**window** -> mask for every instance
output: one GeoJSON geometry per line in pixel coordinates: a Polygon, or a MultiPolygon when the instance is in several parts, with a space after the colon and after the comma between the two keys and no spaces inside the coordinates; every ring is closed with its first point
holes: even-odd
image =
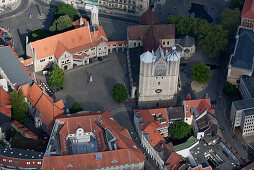
{"type": "Polygon", "coordinates": [[[160,85],[160,82],[158,82],[158,85],[160,85]]]}
{"type": "Polygon", "coordinates": [[[90,49],[93,50],[95,50],[95,48],[90,49]]]}
{"type": "Polygon", "coordinates": [[[82,50],[81,52],[78,52],[78,54],[82,54],[82,50]]]}
{"type": "Polygon", "coordinates": [[[12,162],[12,160],[9,160],[9,162],[12,162]]]}
{"type": "Polygon", "coordinates": [[[16,164],[20,163],[18,162],[20,161],[15,161],[16,164]]]}
{"type": "Polygon", "coordinates": [[[165,42],[163,42],[163,45],[165,45],[165,42]]]}
{"type": "Polygon", "coordinates": [[[37,162],[37,164],[41,164],[41,162],[37,162]]]}
{"type": "Polygon", "coordinates": [[[134,46],[136,46],[136,43],[134,43],[134,46]]]}
{"type": "Polygon", "coordinates": [[[6,159],[3,159],[4,162],[6,162],[6,159]]]}
{"type": "Polygon", "coordinates": [[[27,165],[30,165],[30,162],[27,162],[27,165]]]}
{"type": "Polygon", "coordinates": [[[51,57],[48,58],[51,59],[52,59],[52,55],[51,57]]]}
{"type": "Polygon", "coordinates": [[[45,60],[46,59],[41,59],[40,62],[44,62],[45,60]]]}

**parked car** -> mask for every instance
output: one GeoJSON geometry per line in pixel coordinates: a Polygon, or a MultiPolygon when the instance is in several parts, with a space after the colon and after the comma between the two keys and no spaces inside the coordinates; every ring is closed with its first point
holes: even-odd
{"type": "Polygon", "coordinates": [[[2,37],[7,37],[8,35],[8,33],[7,32],[3,32],[2,35],[2,37]]]}
{"type": "Polygon", "coordinates": [[[12,39],[10,37],[6,37],[5,40],[6,41],[10,41],[12,39]]]}
{"type": "Polygon", "coordinates": [[[1,30],[0,32],[1,36],[4,32],[4,30],[1,30]]]}
{"type": "Polygon", "coordinates": [[[32,14],[30,13],[28,16],[28,18],[32,18],[32,14]]]}
{"type": "Polygon", "coordinates": [[[108,10],[106,10],[105,13],[109,14],[113,14],[115,12],[108,10]]]}
{"type": "Polygon", "coordinates": [[[99,60],[97,61],[102,61],[102,58],[100,57],[96,58],[99,60]]]}
{"type": "Polygon", "coordinates": [[[185,69],[181,69],[180,72],[187,73],[187,70],[185,69]]]}
{"type": "Polygon", "coordinates": [[[8,46],[12,47],[13,44],[9,43],[6,43],[6,46],[8,46]]]}

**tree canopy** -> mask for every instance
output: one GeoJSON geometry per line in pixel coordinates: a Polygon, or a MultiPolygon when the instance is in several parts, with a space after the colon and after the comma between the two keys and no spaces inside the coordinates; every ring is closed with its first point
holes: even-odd
{"type": "Polygon", "coordinates": [[[182,121],[179,121],[175,123],[170,127],[170,133],[173,139],[178,140],[182,140],[187,138],[191,136],[191,130],[190,126],[186,123],[182,121]]]}
{"type": "Polygon", "coordinates": [[[64,71],[58,66],[56,66],[52,71],[51,73],[50,71],[48,83],[50,87],[55,88],[63,88],[64,84],[64,71]]]}
{"type": "Polygon", "coordinates": [[[244,5],[244,0],[231,0],[231,7],[234,8],[242,9],[243,3],[244,5]]]}
{"type": "Polygon", "coordinates": [[[82,105],[79,103],[75,102],[70,109],[70,113],[74,113],[78,112],[83,111],[82,105]]]}
{"type": "Polygon", "coordinates": [[[24,97],[22,91],[21,91],[18,93],[15,89],[14,91],[10,93],[12,109],[12,118],[16,120],[21,123],[26,123],[28,120],[28,116],[27,118],[26,112],[28,112],[29,108],[28,104],[25,102],[24,97]]]}
{"type": "Polygon", "coordinates": [[[113,89],[113,97],[114,99],[117,103],[121,103],[127,100],[128,98],[128,92],[126,88],[123,84],[116,84],[113,89]]]}
{"type": "Polygon", "coordinates": [[[226,83],[223,89],[224,94],[228,96],[233,96],[237,93],[237,89],[235,85],[231,84],[230,82],[226,82],[226,83]]]}
{"type": "Polygon", "coordinates": [[[53,32],[56,31],[60,31],[64,30],[73,26],[71,18],[67,15],[62,15],[64,16],[61,16],[55,20],[54,19],[53,25],[48,29],[53,32]]]}
{"type": "Polygon", "coordinates": [[[238,9],[232,9],[234,10],[226,8],[225,8],[222,13],[221,15],[222,19],[222,20],[221,24],[225,30],[227,30],[230,35],[235,35],[235,33],[239,24],[240,20],[240,10],[238,9]]]}
{"type": "Polygon", "coordinates": [[[193,36],[197,39],[200,46],[201,46],[202,52],[203,52],[207,53],[209,57],[215,57],[222,53],[226,51],[227,47],[227,31],[223,30],[223,28],[219,25],[211,26],[206,20],[199,18],[190,18],[184,15],[179,15],[177,16],[169,16],[167,19],[167,23],[170,24],[175,24],[175,28],[177,36],[182,36],[189,35],[193,36]]]}
{"type": "Polygon", "coordinates": [[[200,83],[205,84],[209,81],[210,77],[210,71],[209,67],[202,63],[197,63],[199,64],[195,64],[192,68],[192,72],[193,74],[192,79],[199,82],[200,83]]]}
{"type": "Polygon", "coordinates": [[[78,12],[77,11],[72,5],[68,4],[61,3],[63,4],[58,5],[58,7],[55,13],[55,18],[59,18],[59,17],[64,15],[68,15],[71,19],[73,21],[79,18],[78,12]]]}

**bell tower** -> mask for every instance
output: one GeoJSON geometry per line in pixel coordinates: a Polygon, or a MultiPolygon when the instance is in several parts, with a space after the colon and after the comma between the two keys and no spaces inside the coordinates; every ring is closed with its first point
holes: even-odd
{"type": "Polygon", "coordinates": [[[98,16],[98,8],[94,5],[92,9],[91,7],[91,24],[92,26],[97,25],[99,25],[98,16]]]}

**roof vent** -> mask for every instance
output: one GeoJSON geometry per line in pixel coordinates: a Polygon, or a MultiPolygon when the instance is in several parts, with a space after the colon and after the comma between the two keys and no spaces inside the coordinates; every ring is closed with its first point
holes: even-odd
{"type": "Polygon", "coordinates": [[[102,154],[96,154],[96,160],[102,160],[102,154]]]}
{"type": "Polygon", "coordinates": [[[74,167],[70,164],[68,164],[67,167],[74,167]]]}
{"type": "Polygon", "coordinates": [[[111,163],[116,163],[117,162],[114,158],[111,163]]]}

